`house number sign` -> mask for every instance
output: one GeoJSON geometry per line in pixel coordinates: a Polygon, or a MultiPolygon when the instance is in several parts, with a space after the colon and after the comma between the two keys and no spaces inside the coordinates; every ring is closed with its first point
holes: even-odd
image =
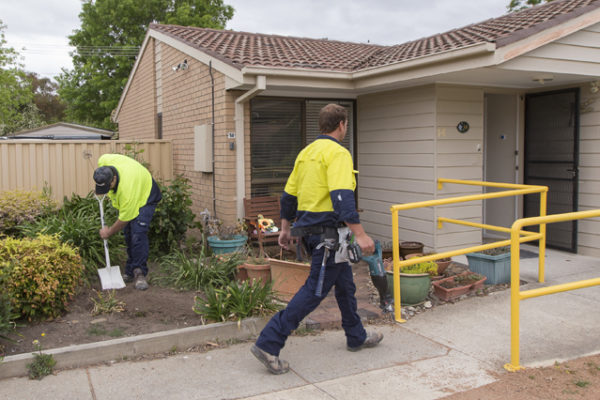
{"type": "Polygon", "coordinates": [[[461,133],[466,133],[469,129],[470,127],[468,122],[464,121],[460,121],[457,126],[457,130],[461,133]]]}

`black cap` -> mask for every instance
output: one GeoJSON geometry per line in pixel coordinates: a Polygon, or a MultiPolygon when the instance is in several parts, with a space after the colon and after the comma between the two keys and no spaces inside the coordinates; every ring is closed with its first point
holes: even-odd
{"type": "Polygon", "coordinates": [[[104,166],[96,169],[94,173],[93,178],[96,184],[95,194],[106,194],[110,190],[110,186],[114,176],[114,174],[111,168],[106,166],[104,166]]]}

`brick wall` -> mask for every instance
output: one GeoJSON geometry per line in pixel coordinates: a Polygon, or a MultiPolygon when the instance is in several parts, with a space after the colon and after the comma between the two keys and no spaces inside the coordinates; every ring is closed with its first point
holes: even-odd
{"type": "MultiPolygon", "coordinates": [[[[155,121],[154,113],[148,113],[140,103],[152,103],[154,108],[156,88],[153,83],[156,75],[152,75],[153,68],[160,66],[163,128],[163,139],[171,140],[173,144],[173,168],[175,174],[183,174],[190,182],[192,186],[193,211],[197,215],[206,208],[228,225],[234,224],[237,219],[236,200],[236,153],[238,149],[230,150],[230,142],[235,141],[227,138],[227,132],[235,132],[235,99],[241,92],[226,92],[224,75],[213,69],[214,87],[214,150],[214,190],[216,202],[213,202],[213,173],[208,173],[193,171],[194,163],[194,125],[212,125],[211,79],[208,66],[169,46],[160,42],[160,61],[152,63],[147,51],[139,65],[145,69],[137,72],[133,84],[152,88],[153,94],[146,94],[151,100],[138,98],[130,91],[123,105],[123,111],[127,105],[129,109],[143,109],[143,116],[135,117],[130,113],[122,113],[119,118],[120,138],[127,139],[147,137],[147,133],[137,128],[131,121],[140,118],[155,121]],[[189,67],[185,70],[173,71],[172,67],[183,62],[186,58],[189,67]],[[213,212],[213,203],[217,209],[213,212]]],[[[247,181],[251,177],[246,167],[247,181]]],[[[248,105],[244,113],[249,117],[248,105]]],[[[249,147],[249,137],[245,141],[249,147]]],[[[246,150],[247,158],[250,150],[246,150]]],[[[248,160],[245,165],[250,165],[248,160]]]]}
{"type": "Polygon", "coordinates": [[[127,96],[123,102],[119,116],[119,134],[122,139],[130,138],[147,139],[152,139],[156,138],[156,129],[155,122],[156,118],[155,105],[155,87],[154,56],[152,39],[149,44],[146,52],[144,52],[133,80],[131,81],[127,96]]]}

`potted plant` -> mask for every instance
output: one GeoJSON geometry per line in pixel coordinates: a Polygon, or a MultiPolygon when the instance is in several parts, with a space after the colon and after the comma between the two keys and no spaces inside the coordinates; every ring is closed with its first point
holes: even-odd
{"type": "Polygon", "coordinates": [[[509,246],[490,249],[479,252],[470,253],[466,254],[468,261],[469,269],[474,272],[478,273],[487,277],[485,284],[505,284],[510,282],[511,272],[510,259],[511,255],[509,246]]]}
{"type": "Polygon", "coordinates": [[[269,258],[269,262],[271,267],[271,276],[273,284],[273,290],[284,300],[289,301],[304,284],[309,275],[311,267],[310,261],[284,260],[283,259],[269,258]]]}
{"type": "MultiPolygon", "coordinates": [[[[402,305],[412,305],[421,303],[426,299],[429,293],[431,285],[431,277],[438,275],[436,262],[429,261],[406,266],[401,268],[400,275],[401,301],[402,305]]],[[[393,271],[386,271],[388,282],[388,287],[393,296],[393,271]]]]}
{"type": "Polygon", "coordinates": [[[399,247],[400,257],[404,257],[409,254],[419,253],[423,253],[424,244],[420,242],[410,241],[402,241],[404,242],[400,242],[399,247]]]}
{"type": "Polygon", "coordinates": [[[486,280],[485,276],[469,271],[462,272],[463,273],[446,278],[433,282],[434,294],[443,301],[449,301],[457,298],[471,291],[483,288],[484,282],[486,280]]]}
{"type": "Polygon", "coordinates": [[[248,279],[252,281],[255,280],[259,280],[266,283],[271,281],[271,269],[270,264],[268,258],[261,255],[257,257],[250,255],[246,260],[244,264],[238,267],[238,269],[242,269],[242,268],[246,271],[248,279]]]}
{"type": "Polygon", "coordinates": [[[245,245],[247,240],[245,224],[240,219],[235,226],[224,226],[221,220],[215,219],[207,221],[207,230],[209,234],[206,241],[214,254],[224,254],[242,250],[245,245]]]}

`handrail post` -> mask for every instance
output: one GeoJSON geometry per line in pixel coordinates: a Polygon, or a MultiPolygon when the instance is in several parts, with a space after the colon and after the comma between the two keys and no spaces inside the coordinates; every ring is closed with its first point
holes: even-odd
{"type": "MultiPolygon", "coordinates": [[[[541,235],[541,239],[539,240],[538,275],[538,281],[541,283],[545,282],[545,260],[546,238],[546,224],[542,222],[539,226],[539,231],[541,235]]],[[[540,193],[540,217],[545,217],[547,212],[547,190],[540,193]]]]}
{"type": "Polygon", "coordinates": [[[511,363],[503,365],[505,369],[513,372],[522,368],[519,365],[519,340],[520,300],[520,244],[519,240],[521,227],[519,219],[512,225],[511,232],[511,319],[511,363]]]}
{"type": "Polygon", "coordinates": [[[402,323],[407,322],[402,319],[401,308],[401,299],[400,278],[399,274],[400,270],[399,264],[400,260],[399,247],[399,237],[398,210],[392,210],[392,241],[393,263],[393,279],[394,301],[395,320],[402,323]]]}

